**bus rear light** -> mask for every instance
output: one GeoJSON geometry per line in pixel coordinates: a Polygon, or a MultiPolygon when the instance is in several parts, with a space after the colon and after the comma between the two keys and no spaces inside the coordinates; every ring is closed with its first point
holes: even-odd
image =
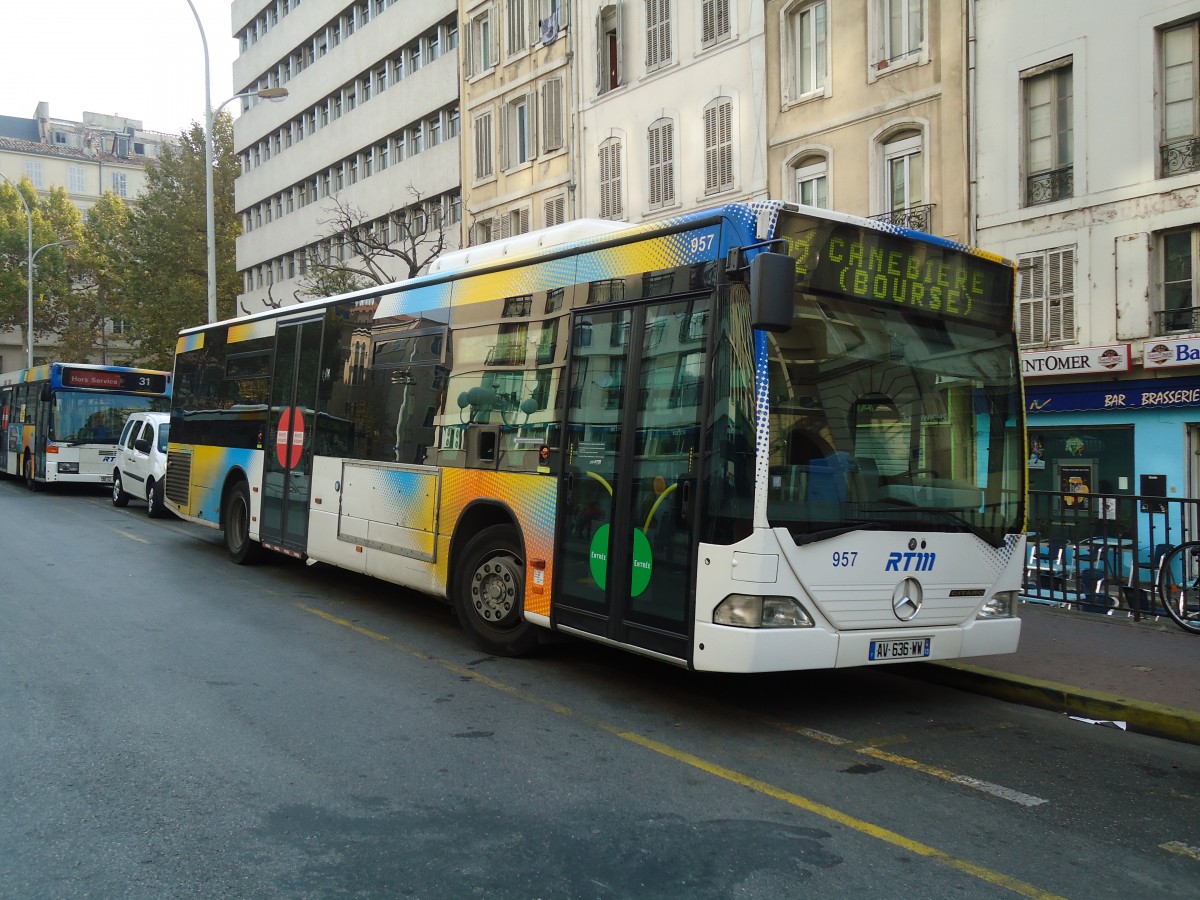
{"type": "Polygon", "coordinates": [[[1002,618],[1008,618],[1013,617],[1018,595],[1018,591],[1001,591],[994,594],[982,607],[977,614],[977,619],[1002,618]]]}
{"type": "Polygon", "coordinates": [[[79,462],[59,462],[57,465],[57,470],[59,474],[66,474],[79,475],[79,462]]]}
{"type": "Polygon", "coordinates": [[[730,594],[714,610],[713,622],[717,624],[748,628],[782,628],[813,627],[814,623],[811,617],[799,602],[793,598],[781,596],[763,596],[743,594],[730,594]]]}

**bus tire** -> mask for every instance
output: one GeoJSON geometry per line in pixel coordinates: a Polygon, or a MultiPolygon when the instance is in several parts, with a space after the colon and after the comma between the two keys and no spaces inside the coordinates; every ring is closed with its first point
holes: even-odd
{"type": "Polygon", "coordinates": [[[261,545],[249,538],[250,508],[250,494],[246,482],[240,481],[232,488],[226,497],[222,519],[226,547],[232,561],[236,564],[252,564],[258,561],[262,552],[261,545]]]}
{"type": "Polygon", "coordinates": [[[147,490],[146,499],[148,516],[152,518],[162,518],[166,516],[167,512],[164,502],[164,493],[161,481],[149,481],[147,485],[147,490]]]}
{"type": "Polygon", "coordinates": [[[523,655],[533,650],[538,644],[537,627],[523,619],[523,597],[525,578],[522,546],[517,531],[510,526],[499,525],[486,528],[470,539],[454,567],[459,574],[455,580],[454,605],[461,625],[476,645],[494,655],[510,657],[523,655]]]}
{"type": "Polygon", "coordinates": [[[111,496],[113,506],[122,508],[127,506],[130,498],[129,494],[124,491],[122,479],[119,471],[114,471],[111,496]]]}

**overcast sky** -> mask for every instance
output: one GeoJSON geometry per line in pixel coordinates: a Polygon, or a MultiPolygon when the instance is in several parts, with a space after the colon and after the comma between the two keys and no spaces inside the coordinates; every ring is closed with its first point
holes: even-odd
{"type": "MultiPolygon", "coordinates": [[[[80,121],[84,110],[141,120],[147,130],[177,133],[204,119],[204,59],[200,31],[186,0],[0,0],[5,35],[0,53],[0,116],[32,117],[39,101],[47,101],[51,117],[80,121]]],[[[205,28],[211,67],[211,98],[215,107],[233,94],[231,67],[238,48],[231,36],[230,0],[193,0],[205,28]]],[[[225,107],[237,114],[238,103],[225,107]]]]}

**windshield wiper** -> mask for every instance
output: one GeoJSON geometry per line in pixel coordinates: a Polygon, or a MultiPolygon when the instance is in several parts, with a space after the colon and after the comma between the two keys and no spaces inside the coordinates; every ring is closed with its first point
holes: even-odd
{"type": "Polygon", "coordinates": [[[799,546],[823,540],[831,539],[851,532],[863,530],[879,530],[883,524],[876,520],[857,519],[859,520],[848,520],[845,525],[798,535],[792,531],[793,540],[799,546]]]}
{"type": "Polygon", "coordinates": [[[947,508],[918,506],[895,498],[882,498],[878,502],[911,509],[925,515],[938,516],[951,521],[965,529],[966,531],[998,549],[1005,545],[1005,536],[996,537],[994,533],[976,524],[959,513],[947,508]]]}

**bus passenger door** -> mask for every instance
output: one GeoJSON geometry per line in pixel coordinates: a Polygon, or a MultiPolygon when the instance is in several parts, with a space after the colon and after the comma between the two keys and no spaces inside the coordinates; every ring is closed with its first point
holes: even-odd
{"type": "Polygon", "coordinates": [[[264,442],[264,462],[260,528],[260,538],[264,543],[299,553],[305,552],[313,459],[313,443],[323,323],[321,318],[298,322],[281,323],[277,329],[268,429],[264,442]]]}
{"type": "Polygon", "coordinates": [[[699,455],[708,296],[624,309],[591,308],[574,314],[562,500],[555,568],[558,580],[553,614],[555,623],[682,660],[689,658],[696,477],[699,455]]]}

